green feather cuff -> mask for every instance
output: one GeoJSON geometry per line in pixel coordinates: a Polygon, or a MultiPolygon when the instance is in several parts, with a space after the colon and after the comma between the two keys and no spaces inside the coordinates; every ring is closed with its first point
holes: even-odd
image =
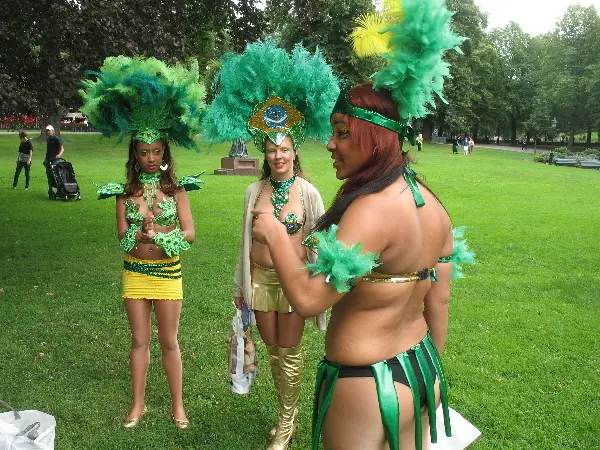
{"type": "Polygon", "coordinates": [[[111,197],[120,195],[124,193],[124,185],[120,183],[111,182],[103,185],[99,185],[95,183],[92,183],[99,187],[97,188],[98,199],[106,199],[111,197]]]}
{"type": "Polygon", "coordinates": [[[347,246],[336,238],[338,226],[333,224],[327,231],[313,233],[304,240],[303,244],[318,253],[317,261],[313,263],[307,263],[306,267],[311,271],[312,275],[325,274],[327,283],[340,293],[350,292],[354,286],[354,280],[371,272],[373,268],[378,266],[377,260],[380,254],[372,253],[362,254],[362,244],[347,246]]]}
{"type": "Polygon", "coordinates": [[[120,246],[124,252],[129,252],[134,248],[137,243],[136,236],[137,232],[140,228],[140,226],[135,224],[130,224],[128,229],[126,230],[125,235],[120,241],[120,246]]]}
{"type": "Polygon", "coordinates": [[[166,233],[158,232],[155,236],[153,240],[154,244],[163,248],[166,254],[170,257],[175,255],[179,255],[182,250],[186,250],[191,247],[189,243],[184,240],[186,235],[182,233],[179,227],[177,227],[170,232],[166,233]]]}
{"type": "Polygon", "coordinates": [[[184,187],[186,191],[200,190],[201,188],[200,184],[204,183],[199,177],[205,172],[203,171],[195,175],[185,176],[177,178],[176,185],[184,187]]]}
{"type": "Polygon", "coordinates": [[[471,251],[466,243],[466,239],[463,239],[466,226],[462,226],[453,228],[453,236],[454,240],[453,247],[453,253],[448,257],[443,257],[438,260],[439,263],[452,263],[451,279],[453,280],[466,277],[463,272],[462,264],[475,264],[475,254],[471,251]]]}

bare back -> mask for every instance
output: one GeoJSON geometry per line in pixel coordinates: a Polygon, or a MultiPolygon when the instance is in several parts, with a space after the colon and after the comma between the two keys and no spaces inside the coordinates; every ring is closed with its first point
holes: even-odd
{"type": "MultiPolygon", "coordinates": [[[[426,333],[427,327],[423,314],[423,301],[432,283],[428,279],[399,284],[358,282],[354,290],[344,296],[333,308],[326,339],[326,354],[328,360],[348,365],[364,365],[391,358],[419,342],[426,333]]],[[[426,204],[418,208],[406,182],[401,178],[382,191],[357,199],[348,209],[340,222],[338,239],[347,242],[343,237],[359,234],[368,238],[363,243],[366,251],[380,252],[379,265],[374,271],[387,274],[402,274],[433,268],[451,236],[451,225],[448,215],[435,197],[421,185],[420,189],[426,204]],[[359,227],[369,227],[363,231],[359,227]]]]}

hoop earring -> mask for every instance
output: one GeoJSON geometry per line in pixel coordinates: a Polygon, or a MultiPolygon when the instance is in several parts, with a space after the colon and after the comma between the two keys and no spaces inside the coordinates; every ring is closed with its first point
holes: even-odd
{"type": "Polygon", "coordinates": [[[375,152],[378,148],[377,144],[372,151],[372,155],[371,156],[373,157],[375,153],[375,152]]]}
{"type": "Polygon", "coordinates": [[[163,171],[163,172],[167,170],[169,166],[169,164],[167,163],[165,163],[159,166],[161,171],[163,171]]]}
{"type": "Polygon", "coordinates": [[[134,169],[137,173],[138,172],[140,171],[140,167],[138,162],[136,160],[135,166],[134,164],[134,169]]]}

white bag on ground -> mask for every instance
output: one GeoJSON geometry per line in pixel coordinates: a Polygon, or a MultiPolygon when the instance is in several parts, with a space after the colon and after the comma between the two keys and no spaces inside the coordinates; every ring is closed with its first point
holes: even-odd
{"type": "Polygon", "coordinates": [[[0,413],[0,450],[54,450],[55,432],[56,422],[54,417],[41,411],[31,410],[13,411],[4,413],[0,413]]]}
{"type": "Polygon", "coordinates": [[[481,435],[480,431],[453,409],[449,407],[450,418],[450,422],[452,430],[452,437],[447,437],[444,432],[444,424],[442,407],[441,406],[436,410],[436,415],[438,442],[435,444],[429,443],[429,450],[462,450],[466,448],[481,435]]]}
{"type": "Polygon", "coordinates": [[[245,394],[249,393],[251,385],[256,377],[258,370],[255,345],[251,335],[252,312],[246,306],[241,310],[237,310],[233,319],[228,341],[228,361],[229,375],[232,391],[237,394],[245,394]]]}

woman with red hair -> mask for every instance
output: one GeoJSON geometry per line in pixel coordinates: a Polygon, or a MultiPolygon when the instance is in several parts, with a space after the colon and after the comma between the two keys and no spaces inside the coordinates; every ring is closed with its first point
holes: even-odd
{"type": "Polygon", "coordinates": [[[415,142],[408,119],[425,115],[433,93],[441,93],[445,64],[441,59],[443,50],[454,47],[462,40],[449,29],[450,14],[441,0],[408,0],[402,3],[402,30],[391,30],[398,38],[389,40],[398,47],[389,53],[390,65],[374,76],[375,83],[359,85],[341,93],[331,116],[332,136],[327,146],[338,179],[345,180],[333,202],[304,243],[319,254],[315,263],[304,264],[285,240],[285,230],[267,211],[255,210],[254,238],[267,245],[286,297],[298,315],[309,317],[333,308],[326,336],[326,355],[318,365],[313,420],[313,450],[318,450],[321,436],[326,450],[421,449],[428,429],[432,442],[437,442],[436,409],[439,402],[443,406],[445,435],[451,435],[445,378],[439,355],[444,346],[447,333],[449,286],[457,251],[465,248],[454,243],[451,221],[442,204],[408,166],[410,160],[403,146],[405,139],[415,142]],[[416,42],[410,26],[418,30],[435,30],[434,34],[416,42]],[[422,24],[431,19],[433,29],[422,24]]]}

